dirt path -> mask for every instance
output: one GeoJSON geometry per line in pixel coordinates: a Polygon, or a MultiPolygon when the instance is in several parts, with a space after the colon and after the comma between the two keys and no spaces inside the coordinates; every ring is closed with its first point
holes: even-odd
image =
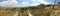
{"type": "Polygon", "coordinates": [[[16,13],[12,16],[18,16],[18,11],[16,11],[16,13]]]}
{"type": "Polygon", "coordinates": [[[34,16],[30,13],[29,11],[29,16],[34,16]]]}

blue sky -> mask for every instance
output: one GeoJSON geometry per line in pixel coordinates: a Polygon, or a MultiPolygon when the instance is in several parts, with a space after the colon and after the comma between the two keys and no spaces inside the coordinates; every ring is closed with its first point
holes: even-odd
{"type": "MultiPolygon", "coordinates": [[[[22,1],[32,3],[34,2],[31,0],[17,0],[20,4],[22,1]]],[[[44,0],[50,3],[54,3],[54,0],[44,0]]],[[[4,1],[6,0],[0,0],[0,2],[4,1]]],[[[56,0],[56,1],[57,1],[58,0],[56,0]]]]}
{"type": "MultiPolygon", "coordinates": [[[[33,0],[16,0],[20,3],[23,2],[35,3],[37,3],[32,1],[33,0]]],[[[44,0],[50,3],[54,3],[54,0],[44,0]]],[[[4,1],[6,0],[0,0],[0,2],[4,1]]],[[[56,0],[56,1],[57,1],[58,0],[56,0]]]]}
{"type": "MultiPolygon", "coordinates": [[[[53,4],[55,0],[14,0],[10,1],[11,4],[9,6],[13,3],[15,3],[17,4],[12,6],[16,6],[17,5],[18,6],[23,6],[21,7],[28,6],[36,6],[40,4],[53,4]],[[24,5],[22,5],[22,4],[23,4],[24,5]]],[[[0,5],[1,3],[6,4],[8,3],[8,0],[0,0],[0,5]],[[3,2],[4,1],[6,2],[3,2]]],[[[60,1],[60,0],[56,0],[57,2],[60,1]]],[[[4,6],[6,5],[2,5],[4,6]]]]}

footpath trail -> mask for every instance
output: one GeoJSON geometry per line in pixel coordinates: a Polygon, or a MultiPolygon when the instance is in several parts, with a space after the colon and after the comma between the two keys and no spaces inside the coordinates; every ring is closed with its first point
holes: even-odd
{"type": "Polygon", "coordinates": [[[12,16],[18,16],[18,11],[16,11],[16,13],[12,16]]]}

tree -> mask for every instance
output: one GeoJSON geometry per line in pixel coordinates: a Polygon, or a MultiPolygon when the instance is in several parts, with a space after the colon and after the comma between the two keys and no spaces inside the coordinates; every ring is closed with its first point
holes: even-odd
{"type": "Polygon", "coordinates": [[[60,4],[60,2],[57,3],[60,4]]]}
{"type": "Polygon", "coordinates": [[[46,5],[46,7],[51,7],[52,5],[53,4],[50,4],[46,5]]]}
{"type": "Polygon", "coordinates": [[[42,4],[38,5],[41,6],[40,9],[41,10],[45,9],[46,5],[42,4]]]}

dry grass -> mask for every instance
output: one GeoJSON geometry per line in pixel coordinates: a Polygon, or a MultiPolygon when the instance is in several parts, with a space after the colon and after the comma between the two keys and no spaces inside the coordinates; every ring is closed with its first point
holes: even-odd
{"type": "MultiPolygon", "coordinates": [[[[58,6],[55,6],[55,8],[54,9],[56,9],[54,10],[52,9],[52,6],[51,7],[47,7],[44,10],[36,9],[35,10],[30,10],[31,14],[34,16],[53,16],[54,13],[55,13],[57,14],[60,15],[60,13],[59,12],[60,12],[60,6],[59,5],[58,6]],[[53,12],[57,10],[59,10],[57,11],[59,13],[53,12]],[[58,11],[59,11],[59,12],[58,11]]],[[[6,11],[5,9],[0,9],[0,16],[13,16],[15,14],[16,11],[7,9],[6,11]]],[[[27,16],[28,15],[28,11],[27,10],[23,10],[23,12],[21,10],[17,8],[19,12],[18,13],[19,15],[18,16],[27,16]]]]}

